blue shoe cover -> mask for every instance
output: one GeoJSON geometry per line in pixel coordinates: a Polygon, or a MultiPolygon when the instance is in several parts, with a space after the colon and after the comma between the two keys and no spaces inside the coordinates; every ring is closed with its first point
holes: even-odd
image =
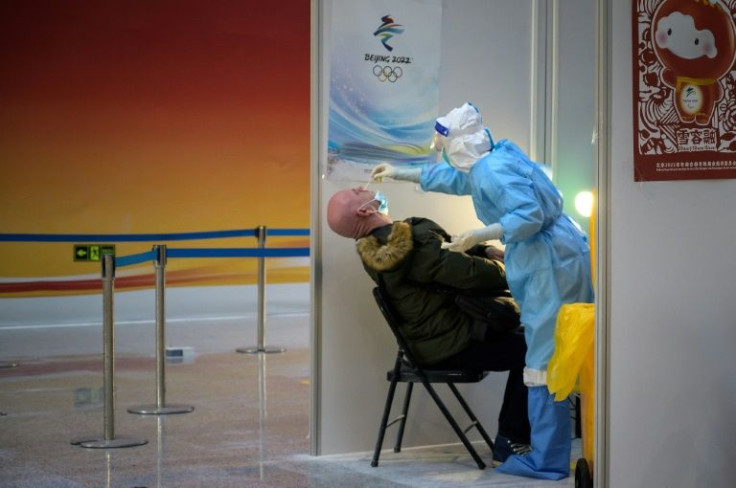
{"type": "Polygon", "coordinates": [[[531,430],[531,443],[532,449],[530,453],[522,456],[512,455],[500,466],[495,469],[500,473],[550,480],[558,480],[569,476],[570,470],[571,440],[571,427],[569,405],[567,401],[555,402],[554,396],[550,395],[546,386],[528,388],[528,407],[531,430]]]}

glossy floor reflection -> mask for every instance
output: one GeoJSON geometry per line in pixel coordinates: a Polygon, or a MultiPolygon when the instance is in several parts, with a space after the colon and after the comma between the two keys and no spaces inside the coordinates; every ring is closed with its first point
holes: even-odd
{"type": "Polygon", "coordinates": [[[104,437],[104,396],[101,390],[102,365],[99,357],[68,357],[43,360],[21,360],[16,368],[0,370],[0,487],[87,487],[310,486],[307,477],[279,468],[280,460],[308,452],[308,395],[309,389],[308,350],[300,349],[277,355],[225,353],[200,355],[188,362],[166,364],[166,403],[188,403],[195,407],[192,413],[167,415],[142,415],[127,413],[127,407],[155,401],[155,362],[153,358],[117,357],[115,374],[116,398],[114,438],[148,440],[143,446],[111,449],[92,449],[71,445],[72,438],[104,437]]]}
{"type": "MultiPolygon", "coordinates": [[[[180,362],[166,362],[166,403],[192,405],[192,413],[165,415],[129,414],[128,408],[156,402],[155,357],[118,352],[115,363],[115,386],[114,437],[148,441],[143,446],[109,449],[92,449],[73,445],[69,442],[80,437],[104,438],[103,362],[100,354],[75,354],[80,337],[90,332],[71,327],[55,334],[55,355],[41,357],[29,353],[31,343],[38,340],[39,330],[17,331],[0,335],[5,352],[0,359],[5,367],[16,361],[17,367],[0,368],[0,488],[151,488],[155,487],[190,488],[267,487],[271,488],[420,487],[574,487],[573,478],[557,482],[544,482],[502,475],[492,469],[478,470],[461,445],[405,450],[398,454],[386,449],[377,468],[370,467],[370,453],[315,457],[309,455],[309,400],[310,382],[307,316],[292,316],[270,320],[273,343],[286,346],[286,352],[278,354],[243,354],[234,352],[243,330],[210,325],[205,339],[202,324],[179,325],[171,332],[184,344],[192,344],[196,354],[180,362]],[[22,357],[12,358],[8,350],[27,351],[22,357]]],[[[150,338],[131,327],[122,329],[121,350],[135,350],[135,342],[150,344],[150,338]]],[[[480,453],[490,465],[490,453],[480,453]]]]}

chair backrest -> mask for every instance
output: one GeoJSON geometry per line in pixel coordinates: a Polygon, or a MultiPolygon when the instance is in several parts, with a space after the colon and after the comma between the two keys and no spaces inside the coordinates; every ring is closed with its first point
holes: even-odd
{"type": "Polygon", "coordinates": [[[412,366],[416,367],[417,363],[407,343],[400,330],[402,322],[399,315],[395,310],[385,292],[379,287],[373,288],[373,295],[379,309],[382,313],[391,330],[395,337],[399,347],[404,357],[412,366]]]}
{"type": "Polygon", "coordinates": [[[420,365],[416,360],[400,330],[402,321],[392,305],[388,297],[380,287],[374,287],[373,294],[376,302],[385,319],[394,335],[399,347],[396,361],[393,372],[389,372],[388,379],[396,378],[400,381],[420,381],[432,383],[438,382],[447,383],[475,383],[484,379],[487,374],[487,371],[463,368],[459,369],[446,369],[426,368],[420,365]]]}

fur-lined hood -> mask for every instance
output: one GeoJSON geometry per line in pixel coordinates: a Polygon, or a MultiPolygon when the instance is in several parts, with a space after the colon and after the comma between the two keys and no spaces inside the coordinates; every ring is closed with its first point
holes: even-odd
{"type": "Polygon", "coordinates": [[[408,222],[398,221],[392,224],[391,232],[387,240],[386,244],[382,244],[376,237],[372,235],[359,239],[356,243],[357,251],[365,265],[377,271],[381,272],[390,270],[398,266],[413,249],[413,243],[411,226],[408,222]]]}

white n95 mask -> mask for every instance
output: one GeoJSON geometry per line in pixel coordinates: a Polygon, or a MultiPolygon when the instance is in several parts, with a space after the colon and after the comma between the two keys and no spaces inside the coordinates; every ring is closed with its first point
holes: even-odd
{"type": "Polygon", "coordinates": [[[475,133],[461,136],[449,139],[445,147],[446,154],[448,163],[459,171],[468,172],[475,162],[485,156],[492,148],[492,142],[489,134],[485,131],[475,133]]]}

